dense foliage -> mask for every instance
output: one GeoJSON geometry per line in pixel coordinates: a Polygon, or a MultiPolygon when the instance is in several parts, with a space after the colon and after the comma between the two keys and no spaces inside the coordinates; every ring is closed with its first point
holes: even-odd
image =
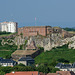
{"type": "Polygon", "coordinates": [[[50,73],[48,72],[55,73],[57,71],[58,71],[60,70],[51,66],[43,65],[41,65],[37,67],[33,66],[34,67],[28,66],[23,66],[17,65],[19,66],[9,67],[0,67],[0,75],[4,75],[5,73],[9,73],[13,71],[15,72],[16,71],[37,71],[45,73],[50,73]]]}
{"type": "Polygon", "coordinates": [[[53,62],[54,61],[57,63],[61,62],[64,63],[74,63],[75,61],[75,49],[68,49],[68,46],[67,48],[68,45],[65,45],[61,47],[54,48],[50,51],[43,52],[35,58],[35,63],[40,64],[45,63],[49,64],[53,62]]]}
{"type": "Polygon", "coordinates": [[[0,35],[9,34],[11,34],[11,32],[2,31],[4,32],[0,31],[0,35]]]}
{"type": "Polygon", "coordinates": [[[12,53],[12,51],[0,51],[0,57],[5,58],[10,58],[12,53]]]}
{"type": "Polygon", "coordinates": [[[69,28],[65,27],[67,28],[63,28],[64,30],[69,31],[75,31],[75,28],[69,28]]]}

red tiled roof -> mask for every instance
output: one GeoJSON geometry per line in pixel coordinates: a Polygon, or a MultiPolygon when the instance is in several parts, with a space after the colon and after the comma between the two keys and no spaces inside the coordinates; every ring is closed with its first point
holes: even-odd
{"type": "Polygon", "coordinates": [[[38,75],[39,72],[37,71],[27,71],[23,72],[16,72],[12,73],[14,72],[8,73],[5,75],[38,75]]]}
{"type": "Polygon", "coordinates": [[[40,71],[39,75],[47,75],[45,74],[41,72],[40,71]]]}
{"type": "Polygon", "coordinates": [[[46,75],[58,75],[55,73],[49,73],[46,75]]]}
{"type": "Polygon", "coordinates": [[[46,75],[59,75],[57,74],[62,75],[75,75],[75,74],[70,72],[71,71],[58,71],[55,73],[49,73],[46,75]]]}
{"type": "Polygon", "coordinates": [[[70,71],[59,71],[55,72],[58,74],[58,73],[62,75],[71,75],[70,71]]]}

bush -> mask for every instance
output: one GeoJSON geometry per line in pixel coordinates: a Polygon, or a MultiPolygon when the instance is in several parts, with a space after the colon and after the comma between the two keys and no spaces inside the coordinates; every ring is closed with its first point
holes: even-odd
{"type": "Polygon", "coordinates": [[[69,63],[69,60],[65,60],[64,58],[61,58],[56,61],[64,63],[69,63]]]}
{"type": "Polygon", "coordinates": [[[0,31],[0,35],[9,34],[11,34],[11,32],[2,31],[4,32],[0,31]]]}

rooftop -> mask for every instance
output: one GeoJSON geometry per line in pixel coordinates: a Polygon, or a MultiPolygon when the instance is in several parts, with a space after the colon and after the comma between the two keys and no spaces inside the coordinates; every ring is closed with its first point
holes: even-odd
{"type": "Polygon", "coordinates": [[[16,62],[11,59],[4,59],[0,57],[1,59],[0,58],[0,63],[13,63],[16,62]]]}
{"type": "Polygon", "coordinates": [[[39,28],[44,27],[52,27],[50,26],[26,26],[22,27],[19,28],[24,28],[26,28],[24,27],[29,28],[33,27],[31,28],[35,27],[33,28],[39,27],[37,28],[41,27],[39,28]]]}
{"type": "Polygon", "coordinates": [[[46,75],[75,75],[73,72],[67,71],[58,71],[55,73],[49,73],[46,75]]]}
{"type": "Polygon", "coordinates": [[[11,54],[13,55],[31,55],[37,51],[38,50],[17,50],[13,53],[11,54]]]}
{"type": "Polygon", "coordinates": [[[8,73],[5,75],[38,75],[39,72],[37,71],[26,71],[24,72],[14,72],[8,73]]]}
{"type": "Polygon", "coordinates": [[[54,67],[65,68],[72,68],[74,66],[71,64],[65,64],[59,63],[54,67]]]}
{"type": "Polygon", "coordinates": [[[35,60],[31,57],[23,57],[17,61],[30,61],[30,60],[34,61],[35,60]]]}

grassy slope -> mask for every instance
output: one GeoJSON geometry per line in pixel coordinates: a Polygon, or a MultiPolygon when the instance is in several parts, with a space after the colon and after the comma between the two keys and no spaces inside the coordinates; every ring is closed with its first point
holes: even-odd
{"type": "Polygon", "coordinates": [[[16,33],[12,33],[8,34],[4,34],[0,35],[0,37],[4,37],[9,36],[14,34],[16,33]]]}
{"type": "Polygon", "coordinates": [[[12,51],[0,51],[0,57],[6,58],[4,57],[7,55],[11,55],[12,51]]]}
{"type": "Polygon", "coordinates": [[[56,61],[61,58],[65,58],[63,59],[68,60],[72,63],[75,62],[75,50],[73,49],[68,49],[66,46],[62,46],[64,47],[54,49],[50,51],[44,52],[35,58],[35,63],[49,63],[53,61],[53,60],[57,60],[56,61]]]}

